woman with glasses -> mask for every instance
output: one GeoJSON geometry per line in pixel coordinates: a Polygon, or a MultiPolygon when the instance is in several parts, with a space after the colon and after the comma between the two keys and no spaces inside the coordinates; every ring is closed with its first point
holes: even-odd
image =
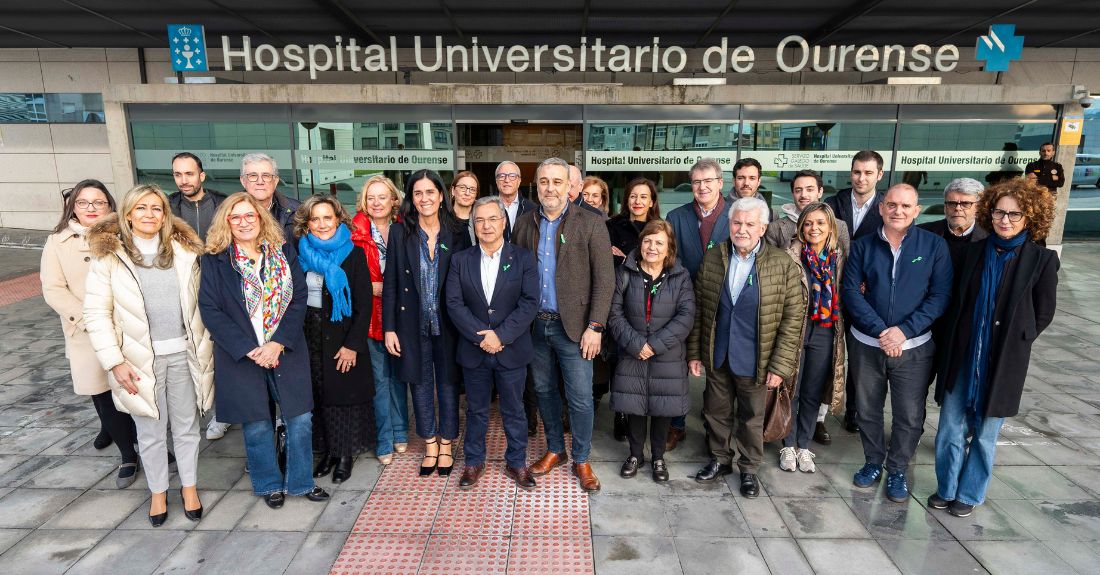
{"type": "Polygon", "coordinates": [[[101,367],[111,370],[109,378],[115,404],[134,416],[141,458],[151,493],[149,519],[153,527],[160,527],[167,518],[167,490],[169,486],[168,432],[170,428],[177,461],[185,517],[195,522],[202,518],[203,509],[196,486],[201,414],[213,406],[213,344],[198,310],[199,258],[204,246],[194,231],[170,212],[167,196],[156,185],[138,185],[124,196],[119,214],[105,216],[87,232],[93,259],[86,283],[83,318],[101,367]]]}
{"type": "Polygon", "coordinates": [[[324,477],[331,471],[333,483],[342,483],[351,477],[355,457],[374,446],[376,435],[373,404],[374,384],[367,344],[373,301],[371,280],[365,252],[353,244],[350,230],[351,218],[335,196],[315,195],[305,199],[294,218],[294,230],[298,240],[299,260],[306,274],[307,304],[305,327],[312,377],[314,401],[314,418],[313,449],[322,456],[314,469],[313,478],[324,477]]]}
{"type": "Polygon", "coordinates": [[[128,487],[136,480],[138,465],[134,424],[130,416],[116,409],[108,384],[107,373],[98,362],[85,326],[83,311],[86,278],[90,267],[91,253],[87,238],[88,228],[115,211],[115,202],[103,183],[89,178],[63,193],[64,206],[61,219],[46,241],[41,258],[40,273],[43,296],[46,302],[60,317],[65,339],[65,354],[69,362],[74,391],[78,395],[90,396],[100,420],[100,429],[93,443],[95,449],[102,450],[114,443],[120,451],[122,461],[116,479],[116,486],[121,489],[128,487]]]}
{"type": "Polygon", "coordinates": [[[454,464],[453,443],[459,433],[456,357],[457,334],[448,317],[441,290],[449,268],[450,256],[472,245],[467,232],[456,223],[443,182],[435,171],[419,170],[407,179],[401,211],[401,224],[390,226],[388,260],[383,287],[383,327],[386,349],[393,357],[399,379],[411,386],[417,434],[426,440],[426,451],[419,472],[422,477],[437,471],[439,475],[449,475],[454,464]]]}
{"type": "Polygon", "coordinates": [[[462,171],[455,175],[450,189],[452,205],[457,223],[469,230],[471,244],[476,243],[476,238],[473,227],[470,222],[472,207],[478,196],[479,188],[479,182],[475,174],[469,171],[462,171]]]}
{"type": "Polygon", "coordinates": [[[977,223],[991,235],[983,241],[969,244],[955,269],[952,302],[946,314],[945,339],[936,343],[945,349],[938,371],[935,398],[941,407],[935,448],[937,491],[928,498],[928,506],[964,518],[972,513],[974,506],[983,503],[991,475],[998,435],[1006,417],[1017,416],[1034,341],[1051,324],[1056,307],[1059,261],[1056,253],[1036,244],[1048,235],[1054,216],[1054,198],[1045,187],[1022,178],[1012,178],[986,189],[977,206],[977,223]]]}
{"type": "Polygon", "coordinates": [[[382,301],[383,277],[388,258],[387,240],[391,226],[395,221],[401,199],[399,190],[389,178],[379,174],[367,178],[358,201],[358,212],[353,219],[352,241],[365,252],[372,285],[372,312],[367,343],[375,385],[374,412],[377,429],[376,455],[383,466],[393,462],[393,452],[403,453],[407,450],[408,434],[408,385],[396,377],[392,359],[386,351],[383,341],[382,322],[382,301]]]}
{"type": "Polygon", "coordinates": [[[219,421],[243,424],[248,470],[254,494],[263,497],[270,509],[283,507],[286,495],[303,496],[314,502],[328,501],[329,494],[315,485],[312,475],[312,410],[314,406],[307,343],[303,329],[308,297],[305,278],[294,246],[284,241],[280,224],[250,193],[240,192],[229,196],[219,207],[207,237],[207,253],[202,258],[202,279],[198,304],[215,343],[214,358],[217,387],[216,404],[219,421]],[[277,460],[275,435],[269,403],[277,404],[286,426],[286,453],[285,476],[277,460]]]}

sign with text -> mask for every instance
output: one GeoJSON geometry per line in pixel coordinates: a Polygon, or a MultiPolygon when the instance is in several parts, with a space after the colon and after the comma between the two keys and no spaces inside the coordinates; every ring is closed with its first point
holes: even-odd
{"type": "Polygon", "coordinates": [[[1018,171],[1022,173],[1026,164],[1039,158],[1038,151],[975,151],[935,150],[933,151],[899,151],[895,169],[899,172],[915,171],[934,172],[973,171],[1018,171]]]}
{"type": "Polygon", "coordinates": [[[704,158],[713,158],[723,167],[723,171],[730,171],[736,160],[736,151],[717,151],[696,150],[692,151],[587,151],[585,166],[586,171],[688,171],[694,163],[704,158]]]}
{"type": "MultiPolygon", "coordinates": [[[[852,159],[859,150],[756,150],[742,152],[741,158],[751,157],[760,162],[765,172],[794,172],[807,169],[822,172],[836,171],[847,172],[851,170],[852,159]]],[[[884,151],[880,152],[884,159],[884,169],[888,169],[891,158],[891,152],[884,151]]]]}
{"type": "Polygon", "coordinates": [[[1062,119],[1058,142],[1059,145],[1080,145],[1082,136],[1084,118],[1081,116],[1067,116],[1062,119]]]}
{"type": "MultiPolygon", "coordinates": [[[[239,171],[241,167],[241,161],[246,154],[254,152],[256,150],[186,150],[198,156],[203,164],[203,169],[208,172],[214,170],[230,170],[239,171]]],[[[136,149],[135,154],[135,168],[146,170],[171,170],[172,157],[183,150],[150,150],[136,149]]],[[[289,151],[283,150],[263,151],[276,160],[279,168],[283,170],[289,170],[291,165],[291,155],[289,151]]]]}
{"type": "Polygon", "coordinates": [[[297,166],[299,170],[349,169],[356,170],[409,170],[430,169],[438,171],[446,171],[453,170],[454,154],[453,150],[318,150],[308,151],[296,150],[297,166]]]}

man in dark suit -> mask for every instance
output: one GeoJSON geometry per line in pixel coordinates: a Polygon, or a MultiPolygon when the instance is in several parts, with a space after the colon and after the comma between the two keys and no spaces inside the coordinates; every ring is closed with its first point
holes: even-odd
{"type": "Polygon", "coordinates": [[[523,489],[533,489],[536,484],[526,464],[527,428],[522,399],[527,366],[533,357],[530,328],[539,306],[539,277],[534,255],[526,249],[506,243],[503,237],[506,218],[503,202],[498,198],[489,196],[477,200],[472,209],[472,222],[480,244],[454,255],[446,283],[446,302],[451,319],[460,335],[456,355],[457,362],[463,369],[466,394],[466,433],[463,445],[466,461],[459,484],[461,490],[475,486],[485,470],[485,440],[493,385],[499,393],[499,406],[507,441],[505,474],[523,489]]]}
{"type": "MultiPolygon", "coordinates": [[[[882,179],[884,160],[880,154],[872,150],[862,150],[853,157],[850,175],[851,187],[839,191],[824,201],[832,208],[837,219],[845,223],[850,234],[851,243],[866,235],[878,233],[883,224],[879,209],[883,196],[876,188],[878,182],[882,179]]],[[[856,414],[855,391],[853,376],[849,370],[846,383],[846,410],[844,418],[844,428],[853,433],[859,431],[856,414]]],[[[848,348],[852,346],[850,332],[847,336],[848,348]]],[[[846,324],[851,326],[850,317],[846,324]]]]}
{"type": "Polygon", "coordinates": [[[520,193],[522,182],[522,174],[518,165],[510,161],[504,161],[497,165],[494,175],[499,198],[504,204],[507,219],[504,234],[505,241],[510,241],[512,230],[519,216],[536,208],[537,204],[523,197],[520,193]]]}
{"type": "Polygon", "coordinates": [[[977,203],[985,187],[981,182],[971,178],[956,178],[949,182],[944,191],[944,203],[945,219],[922,223],[918,227],[932,232],[946,239],[953,263],[957,264],[968,243],[982,241],[988,236],[987,232],[976,224],[977,203]]]}
{"type": "Polygon", "coordinates": [[[549,451],[530,470],[537,477],[568,461],[561,418],[561,397],[557,385],[558,373],[563,374],[572,434],[573,471],[584,491],[599,491],[600,484],[589,463],[593,427],[592,360],[599,352],[615,285],[610,241],[605,222],[598,216],[572,205],[568,200],[569,166],[563,159],[551,158],[542,162],[536,172],[540,208],[517,219],[512,242],[537,254],[540,289],[539,307],[533,330],[534,359],[531,366],[549,451]]]}
{"type": "Polygon", "coordinates": [[[279,180],[278,167],[274,158],[264,153],[249,153],[242,158],[240,181],[244,189],[264,207],[270,210],[272,215],[283,229],[285,239],[289,240],[293,237],[293,216],[300,204],[298,200],[287,197],[277,191],[279,180]]]}

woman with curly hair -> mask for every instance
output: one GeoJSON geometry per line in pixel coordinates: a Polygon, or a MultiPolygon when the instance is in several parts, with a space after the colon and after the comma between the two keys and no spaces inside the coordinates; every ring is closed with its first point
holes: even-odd
{"type": "Polygon", "coordinates": [[[953,515],[966,518],[984,500],[992,469],[997,438],[1005,418],[1017,415],[1034,340],[1052,321],[1056,308],[1058,255],[1036,243],[1048,235],[1053,219],[1053,197],[1044,187],[1024,179],[1010,179],[986,189],[978,204],[977,223],[991,234],[985,241],[969,244],[956,269],[951,307],[946,314],[945,338],[936,344],[944,349],[939,366],[935,399],[941,406],[936,445],[937,491],[928,498],[929,508],[946,509],[953,515]]]}

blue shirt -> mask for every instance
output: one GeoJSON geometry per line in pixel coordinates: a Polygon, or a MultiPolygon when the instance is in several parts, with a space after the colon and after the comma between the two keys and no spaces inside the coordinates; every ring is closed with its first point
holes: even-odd
{"type": "Polygon", "coordinates": [[[421,329],[421,335],[439,336],[440,332],[438,265],[439,235],[436,236],[435,261],[430,256],[427,234],[422,229],[418,227],[420,255],[419,278],[421,329]]]}
{"type": "Polygon", "coordinates": [[[564,243],[563,238],[559,236],[558,230],[570,204],[566,202],[565,207],[556,219],[549,220],[540,206],[539,211],[539,237],[537,252],[541,290],[539,311],[558,313],[558,304],[556,294],[556,282],[557,242],[564,243]]]}

